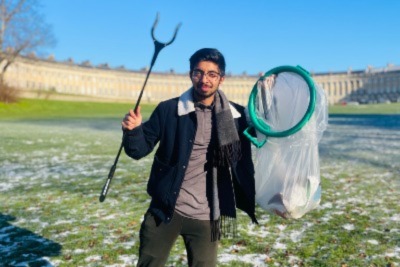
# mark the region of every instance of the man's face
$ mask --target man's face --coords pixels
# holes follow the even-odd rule
[[[192,73],[190,74],[196,98],[200,101],[207,99],[213,100],[215,92],[216,92],[220,84],[222,84],[224,80],[224,77],[221,77],[220,71],[218,65],[213,62],[209,61],[201,61],[194,67]]]

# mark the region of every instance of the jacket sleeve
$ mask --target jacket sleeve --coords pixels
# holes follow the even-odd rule
[[[161,115],[162,114],[160,105],[158,105],[150,117],[148,121],[130,131],[126,132],[123,142],[123,146],[126,154],[130,157],[135,159],[139,159],[144,157],[151,153],[153,149],[160,139],[161,133],[161,129],[163,129],[163,121]]]

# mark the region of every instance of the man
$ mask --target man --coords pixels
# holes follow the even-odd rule
[[[147,190],[152,200],[141,227],[139,257],[138,266],[164,266],[173,245],[179,235],[183,236],[187,252],[189,266],[216,266],[218,242],[222,229],[234,229],[230,227],[236,217],[235,206],[247,213],[255,223],[255,207],[254,169],[252,161],[250,144],[242,133],[246,129],[247,125],[243,107],[229,102],[219,87],[225,80],[225,59],[217,49],[204,48],[194,53],[190,59],[190,77],[193,86],[179,97],[162,102],[158,105],[148,121],[143,123],[139,108],[136,114],[132,109],[123,119],[122,126],[127,132],[124,144],[125,153],[136,160],[149,154],[158,143],[148,183]]]

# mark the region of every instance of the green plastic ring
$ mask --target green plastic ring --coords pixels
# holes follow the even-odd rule
[[[316,95],[316,91],[314,83],[311,77],[308,72],[299,66],[281,66],[272,69],[264,74],[259,80],[263,79],[271,75],[276,74],[283,72],[292,72],[297,74],[301,76],[306,82],[309,88],[310,96],[310,100],[306,111],[303,117],[296,125],[289,129],[284,131],[277,132],[271,130],[270,126],[256,116],[255,104],[257,93],[257,88],[258,80],[253,88],[249,98],[248,107],[249,115],[254,127],[260,132],[267,136],[272,137],[286,137],[295,133],[301,129],[309,120],[313,113],[315,108]]]

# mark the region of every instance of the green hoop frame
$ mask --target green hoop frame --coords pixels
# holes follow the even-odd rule
[[[253,125],[247,128],[244,132],[245,136],[256,146],[259,148],[265,144],[267,140],[259,142],[256,137],[251,136],[249,130],[254,127],[256,129],[267,137],[276,137],[280,138],[289,136],[299,131],[309,120],[313,113],[315,108],[316,96],[316,92],[315,85],[308,71],[299,66],[280,66],[275,68],[274,68],[264,74],[256,83],[253,87],[252,91],[250,95],[248,104],[248,108],[250,119]],[[256,98],[258,91],[257,89],[258,81],[264,79],[269,76],[274,75],[281,73],[282,72],[292,72],[297,74],[301,76],[306,82],[309,88],[310,96],[310,101],[307,109],[302,119],[295,125],[291,128],[287,130],[278,132],[271,130],[270,126],[262,120],[258,118],[255,109],[255,104]]]

